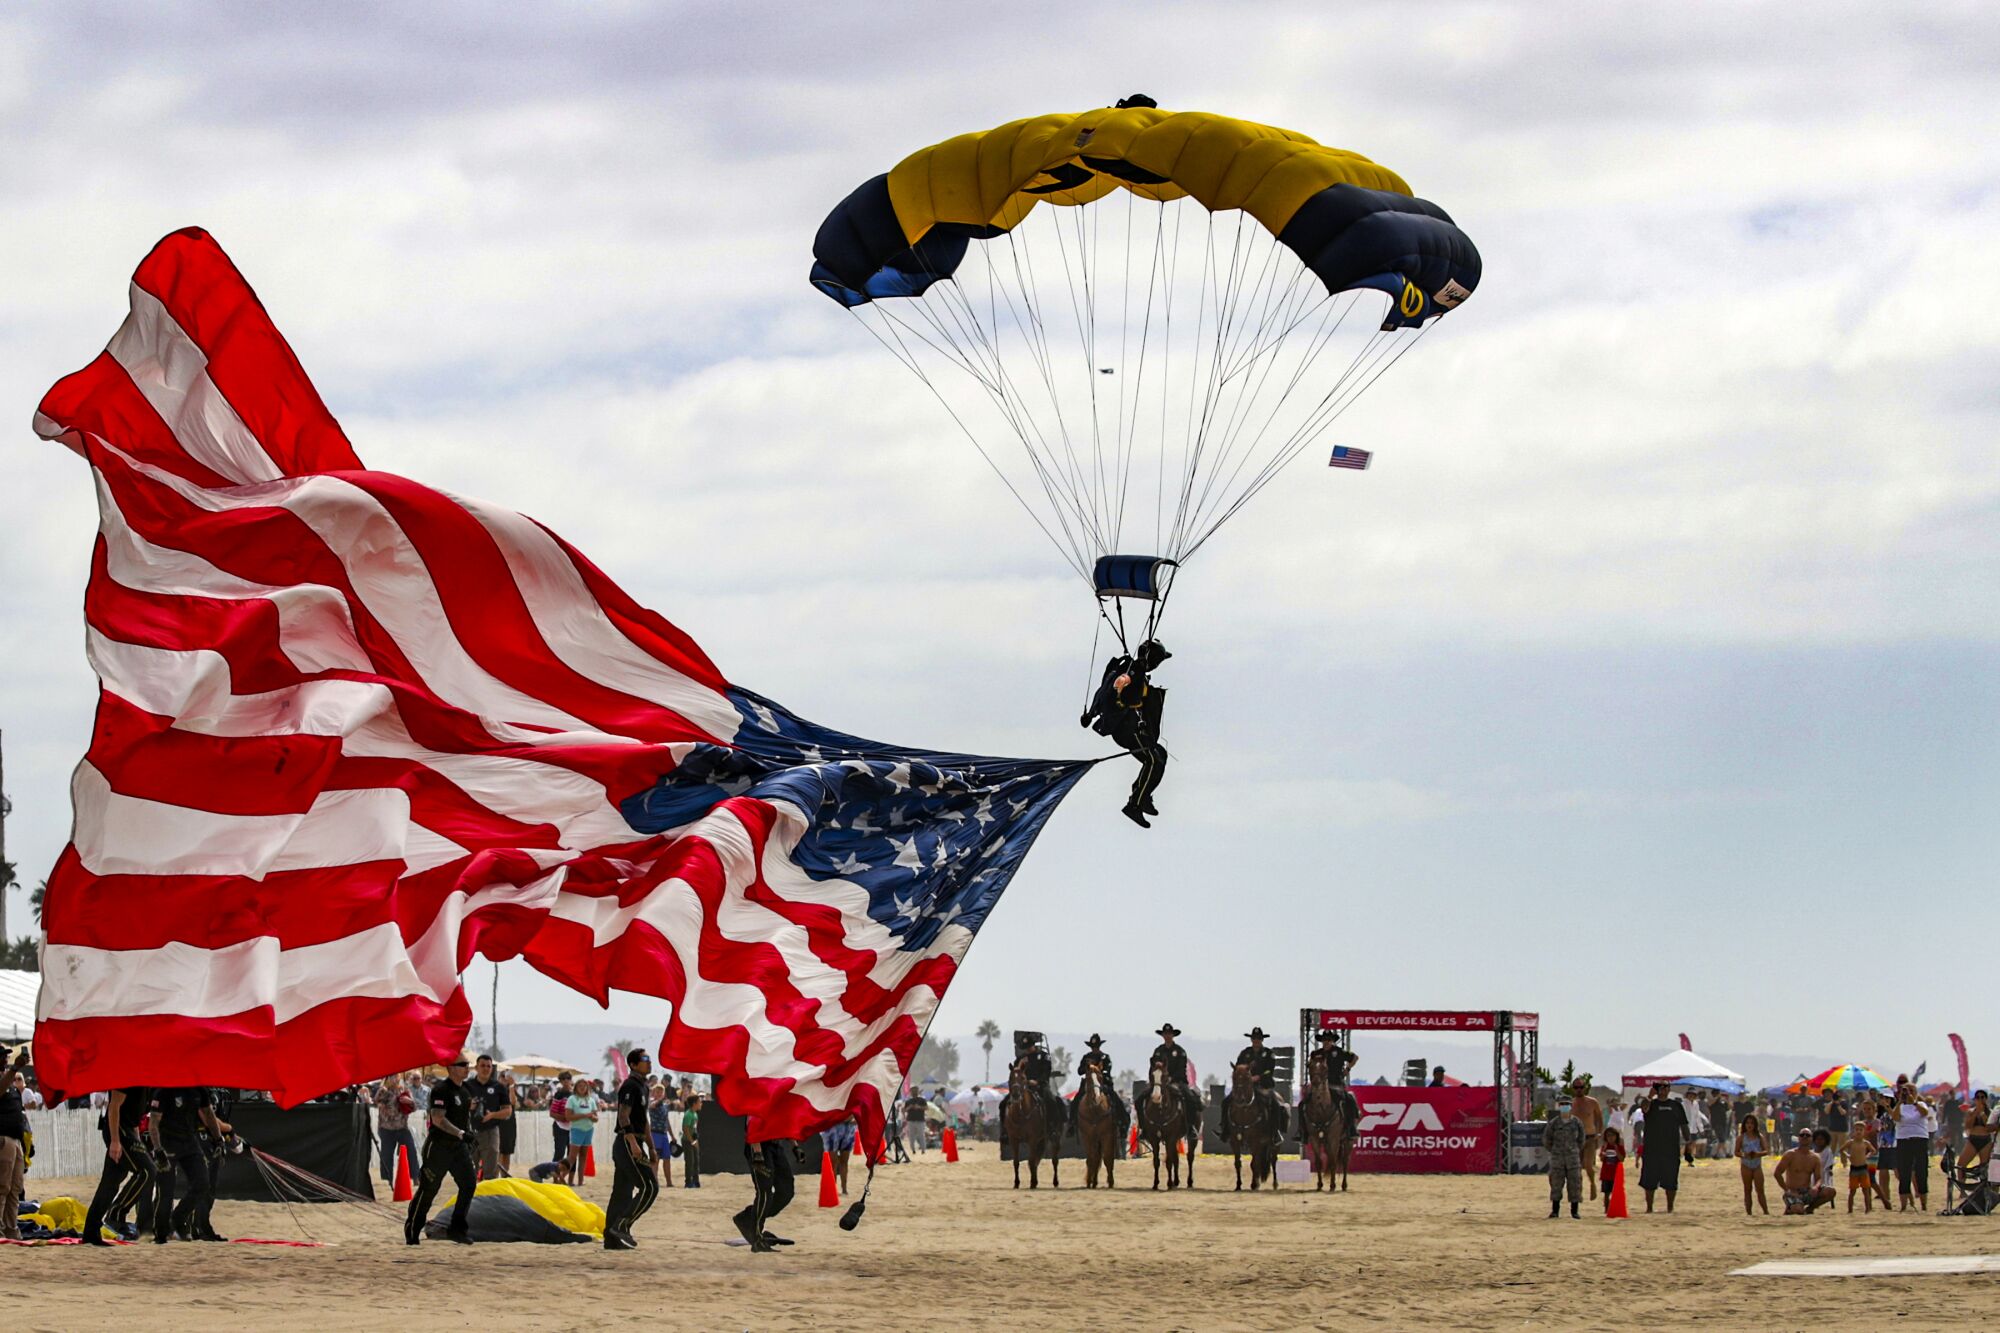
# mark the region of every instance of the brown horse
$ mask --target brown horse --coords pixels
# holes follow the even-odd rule
[[[1156,1061],[1151,1065],[1149,1090],[1134,1108],[1141,1140],[1151,1148],[1154,1170],[1153,1190],[1160,1189],[1161,1152],[1163,1145],[1166,1152],[1167,1186],[1170,1191],[1180,1186],[1180,1153],[1182,1140],[1189,1135],[1184,1097],[1180,1088],[1169,1080],[1163,1062]],[[1191,1151],[1188,1160],[1188,1186],[1192,1189],[1194,1157]]]
[[[1315,1057],[1308,1064],[1308,1088],[1302,1107],[1305,1155],[1314,1162],[1316,1190],[1334,1191],[1336,1174],[1340,1177],[1340,1188],[1344,1190],[1347,1166],[1355,1141],[1355,1126],[1349,1116],[1347,1104],[1328,1076],[1324,1059]]]
[[[1280,1133],[1274,1119],[1274,1100],[1260,1089],[1247,1064],[1234,1065],[1231,1090],[1224,1107],[1224,1130],[1230,1140],[1235,1159],[1237,1191],[1242,1189],[1243,1156],[1247,1148],[1251,1158],[1252,1177],[1251,1188],[1256,1191],[1268,1177],[1274,1192],[1278,1187],[1275,1172]]]
[[[1010,1070],[1009,1099],[1002,1129],[1014,1167],[1014,1188],[1020,1188],[1020,1165],[1024,1154],[1029,1160],[1029,1189],[1038,1189],[1038,1169],[1044,1154],[1051,1160],[1052,1188],[1059,1188],[1060,1130],[1050,1124],[1047,1106],[1038,1087],[1028,1079],[1023,1065],[1018,1063]]]
[[[1115,1162],[1120,1154],[1117,1116],[1101,1072],[1094,1068],[1086,1073],[1075,1100],[1077,1126],[1086,1156],[1086,1188],[1097,1188],[1100,1162],[1103,1168],[1106,1188],[1115,1188]]]
[[[1348,1101],[1328,1075],[1325,1059],[1316,1056],[1308,1062],[1308,1088],[1303,1104],[1304,1152],[1315,1164],[1316,1190],[1334,1191],[1337,1174],[1340,1190],[1346,1191],[1348,1168],[1357,1135],[1357,1127],[1349,1113]]]

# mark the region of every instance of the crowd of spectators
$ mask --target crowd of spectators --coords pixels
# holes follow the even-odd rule
[[[483,1179],[516,1175],[574,1185],[583,1180],[587,1161],[600,1141],[608,1145],[614,1111],[607,1081],[566,1073],[552,1079],[522,1079],[482,1055],[467,1083],[475,1101],[476,1157]],[[673,1187],[673,1161],[681,1158],[685,1188],[699,1188],[699,1112],[706,1095],[692,1076],[649,1074],[648,1132],[661,1157],[661,1186]],[[422,1070],[390,1075],[348,1093],[373,1108],[382,1179],[393,1184],[399,1149],[406,1150],[413,1165],[417,1161],[419,1134],[435,1078]],[[521,1111],[548,1111],[554,1147],[550,1162],[519,1164],[519,1126],[514,1116]]]

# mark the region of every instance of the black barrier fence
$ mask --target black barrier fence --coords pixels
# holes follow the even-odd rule
[[[749,1169],[745,1151],[747,1140],[745,1118],[727,1113],[711,1099],[704,1101],[699,1114],[699,1169],[702,1175],[721,1174],[747,1174]],[[794,1150],[799,1171],[817,1173],[824,1147],[821,1135],[815,1134],[795,1142]],[[865,1158],[856,1145],[857,1158]]]
[[[356,1103],[310,1104],[285,1110],[270,1102],[239,1100],[225,1110],[225,1117],[247,1145],[367,1198],[375,1197],[371,1175],[376,1150],[367,1107]],[[243,1201],[278,1202],[248,1153],[224,1156],[217,1186],[217,1198]]]

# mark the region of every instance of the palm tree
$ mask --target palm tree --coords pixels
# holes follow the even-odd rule
[[[980,1039],[985,1055],[985,1082],[991,1084],[991,1054],[996,1041],[1002,1036],[1002,1030],[996,1021],[989,1018],[981,1022],[975,1035]]]

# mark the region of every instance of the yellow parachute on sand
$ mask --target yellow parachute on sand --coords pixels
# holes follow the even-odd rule
[[[482,1181],[476,1188],[475,1199],[496,1197],[512,1199],[524,1205],[549,1223],[571,1233],[602,1239],[605,1221],[604,1209],[582,1198],[571,1187],[550,1183],[538,1183],[516,1177]],[[437,1211],[442,1213],[456,1200],[455,1194],[441,1201]],[[475,1219],[475,1240],[478,1236],[477,1218]]]

